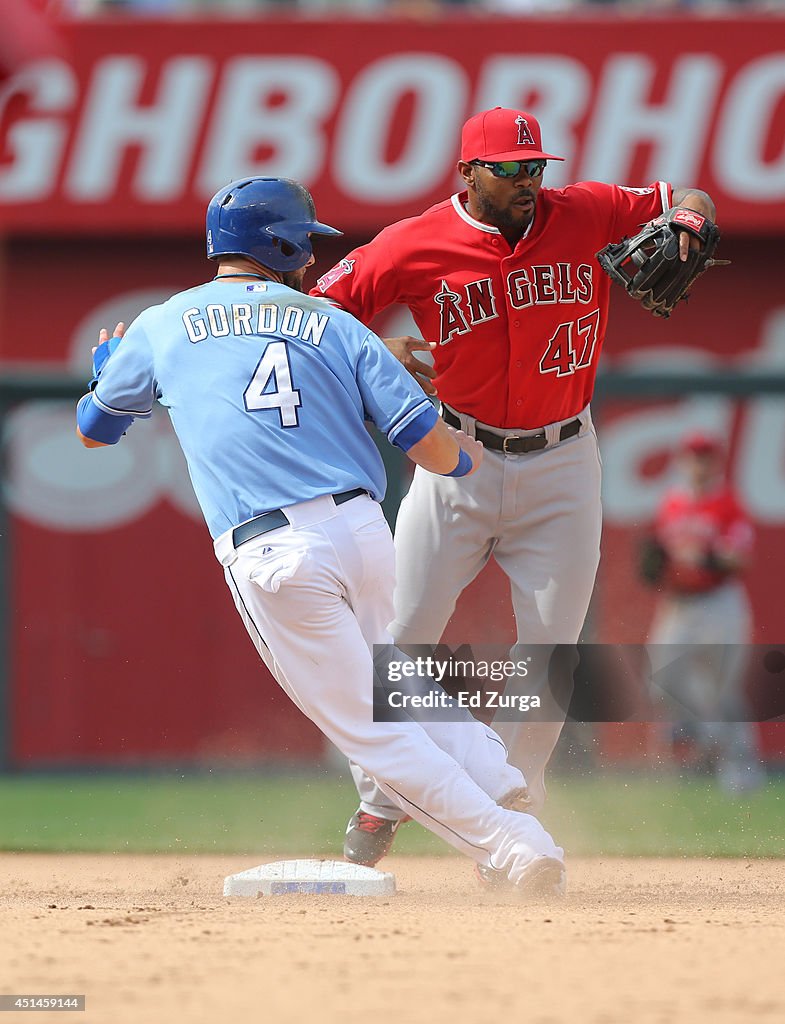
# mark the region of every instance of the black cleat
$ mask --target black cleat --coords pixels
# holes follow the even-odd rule
[[[348,822],[344,843],[344,858],[354,863],[367,866],[373,866],[389,852],[397,829],[407,818],[392,820],[379,817],[359,809]]]

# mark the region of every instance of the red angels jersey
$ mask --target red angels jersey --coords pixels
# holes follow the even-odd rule
[[[731,573],[713,570],[705,567],[705,560],[709,554],[744,556],[750,552],[754,538],[753,527],[735,495],[727,486],[723,485],[709,494],[697,497],[687,490],[674,490],[666,494],[657,514],[654,530],[657,539],[668,554],[668,564],[662,583],[666,590],[689,593],[709,590],[726,581]]]
[[[605,244],[636,232],[641,225],[670,207],[672,187],[662,182],[638,190],[590,181],[558,189],[542,188],[537,197],[534,220],[513,251],[497,228],[477,221],[465,209],[467,193],[457,194],[415,217],[390,225],[368,244],[354,250],[319,280],[311,294],[324,295],[365,323],[394,302],[408,306],[424,339],[438,343],[434,356],[438,397],[455,409],[494,427],[531,429],[576,416],[590,401],[607,322],[611,282],[594,257]]]

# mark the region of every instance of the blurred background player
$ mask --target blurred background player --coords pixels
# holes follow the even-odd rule
[[[754,539],[752,525],[726,477],[726,454],[721,440],[698,432],[684,437],[677,454],[682,483],[665,494],[657,513],[651,535],[643,542],[640,573],[647,582],[657,587],[660,595],[648,637],[655,695],[663,695],[672,716],[681,717],[684,735],[695,741],[699,760],[713,766],[721,785],[731,793],[757,788],[765,779],[758,751],[758,735],[745,694],[745,674],[748,663],[748,647],[753,637],[752,610],[742,575],[750,557]]]
[[[421,467],[453,477],[471,475],[484,457],[481,444],[447,428],[414,380],[373,333],[349,315],[303,293],[303,278],[313,259],[310,236],[341,234],[318,220],[310,193],[289,179],[255,177],[234,182],[215,194],[207,209],[207,255],[218,264],[215,278],[142,312],[125,335],[120,324],[111,340],[104,331],[94,357],[94,385],[77,406],[78,435],[87,448],[117,443],[137,417],[149,418],[156,399],[169,410],[215,550],[240,616],[261,658],[290,698],[350,760],[362,766],[388,796],[413,817],[486,869],[490,881],[505,881],[530,894],[560,894],[564,884],[563,853],[536,818],[514,807],[525,780],[506,760],[506,750],[494,732],[467,714],[462,722],[373,721],[373,679],[390,638],[386,630],[393,613],[394,556],[392,538],[380,506],[387,485],[381,457],[364,424],[367,419]]]
[[[703,191],[656,182],[639,189],[588,181],[561,189],[542,187],[548,161],[564,159],[543,150],[539,121],[529,112],[498,107],[475,114],[463,126],[458,170],[465,189],[417,216],[391,225],[368,244],[354,250],[319,281],[312,294],[322,294],[366,324],[393,302],[408,306],[424,339],[392,338],[386,343],[432,394],[437,389],[443,420],[480,440],[487,451],[482,467],[470,481],[443,481],[417,470],[396,522],[395,618],[390,628],[397,644],[438,644],[460,594],[493,556],[509,579],[519,644],[576,644],[587,613],[600,556],[601,515],[599,454],[589,405],[608,318],[610,279],[600,270],[595,253],[674,205],[689,207],[714,220],[714,204]],[[344,855],[360,863],[375,863],[387,851],[402,815],[361,772],[352,769],[362,802],[348,827]],[[496,723],[514,762],[526,776],[532,812],[537,813],[545,800],[544,772],[561,730],[558,706],[539,723]],[[412,355],[433,343],[433,371]],[[691,240],[682,232],[679,246],[685,259]],[[542,678],[536,688],[547,698],[546,682]]]

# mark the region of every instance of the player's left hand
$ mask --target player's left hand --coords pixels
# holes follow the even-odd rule
[[[668,318],[678,303],[687,298],[697,278],[707,269],[729,262],[713,258],[720,236],[719,228],[702,211],[713,204],[701,194],[689,193],[681,202],[646,224],[632,237],[625,236],[620,242],[608,244],[596,254],[600,266],[613,280],[622,285],[631,297],[656,316]]]
[[[94,357],[100,346],[105,343],[109,343],[109,334],[107,328],[102,328],[99,332],[98,345],[92,348],[92,353]],[[122,339],[125,333],[125,322],[119,322],[116,326],[113,333],[113,339]],[[107,351],[107,357],[116,347],[116,343],[108,346],[110,351]]]
[[[91,391],[96,385],[101,371],[104,365],[124,336],[125,332],[125,322],[119,322],[116,326],[110,339],[107,329],[102,328],[99,333],[98,345],[92,348],[93,362],[92,366],[93,376],[89,385]]]
[[[714,223],[716,216],[716,212],[712,203],[701,193],[690,192],[678,205],[683,208],[695,211]],[[680,231],[679,236],[679,255],[681,261],[686,261],[690,250],[695,251],[701,249],[701,242],[699,238],[687,231]]]
[[[681,261],[687,261],[689,250],[698,250],[702,247],[699,239],[686,231],[681,231],[679,238],[679,253]]]

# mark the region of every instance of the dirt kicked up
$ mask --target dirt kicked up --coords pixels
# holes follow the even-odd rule
[[[570,861],[570,896],[559,906],[532,906],[479,891],[469,863],[457,858],[389,858],[382,866],[396,873],[399,895],[381,899],[294,896],[230,901],[222,896],[223,876],[255,865],[254,859],[204,856],[47,855],[0,854],[0,994],[86,995],[86,1012],[75,1019],[103,1024],[222,1024],[228,1022],[413,1024],[513,1023],[647,1024],[781,1022],[785,1017],[785,861],[653,860],[606,859]],[[29,1021],[63,1021],[62,1013],[35,1011],[24,1016]]]

